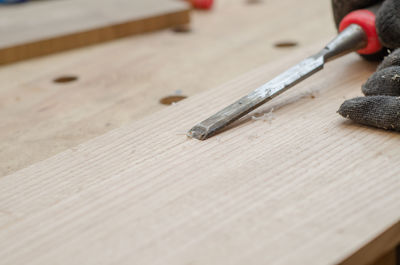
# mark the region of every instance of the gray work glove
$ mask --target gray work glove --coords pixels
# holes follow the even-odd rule
[[[384,129],[400,131],[400,49],[393,52],[382,61],[377,70],[362,87],[362,91],[366,97],[360,97],[344,101],[338,111],[339,114],[354,121],[362,124]],[[393,50],[400,47],[400,0],[385,0],[377,14],[376,26],[378,34],[382,44],[389,50]],[[336,25],[350,12],[370,6],[381,1],[373,0],[332,0],[332,3]]]

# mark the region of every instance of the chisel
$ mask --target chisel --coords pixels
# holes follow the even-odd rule
[[[367,55],[374,54],[382,50],[382,46],[379,40],[375,24],[376,16],[375,14],[379,7],[378,5],[371,8],[358,10],[349,13],[341,22],[339,28],[339,34],[323,49],[316,54],[306,59],[255,90],[249,94],[193,127],[187,134],[188,137],[197,139],[204,140],[219,132],[228,125],[242,117],[290,88],[305,79],[322,69],[325,63],[334,59],[342,56],[351,52],[356,51],[360,54]]]

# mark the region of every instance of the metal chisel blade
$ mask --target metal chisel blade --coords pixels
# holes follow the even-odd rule
[[[282,93],[293,86],[322,69],[324,64],[324,59],[322,55],[313,56],[306,59],[265,84],[261,86],[246,96],[242,98],[205,120],[193,127],[188,133],[188,137],[194,138],[200,140],[204,140],[213,135],[228,125],[242,117],[263,104]]]
[[[323,49],[318,53],[306,59],[255,90],[249,94],[193,127],[187,134],[188,137],[200,140],[204,140],[220,131],[228,125],[242,117],[263,104],[287,90],[301,81],[307,78],[322,69],[326,61],[334,59],[356,50],[363,48],[367,45],[367,36],[362,27],[356,24],[351,24],[337,36]]]

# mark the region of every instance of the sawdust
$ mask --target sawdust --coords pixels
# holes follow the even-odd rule
[[[251,142],[252,141],[255,140],[259,138],[259,135],[257,134],[253,135],[249,135],[248,138]]]
[[[274,107],[267,111],[256,113],[251,117],[252,120],[261,121],[272,123],[272,122],[275,118],[275,116],[274,111],[275,111],[289,104],[296,102],[301,99],[306,98],[315,99],[319,97],[319,91],[315,90],[311,90],[301,93],[296,96],[289,98],[278,103],[274,105]]]
[[[305,94],[308,95],[309,94],[312,99],[314,99],[318,97],[319,95],[319,91],[312,91]]]
[[[400,75],[396,74],[392,77],[393,82],[394,81],[395,81],[400,78]]]
[[[259,120],[271,123],[272,121],[275,117],[274,116],[274,112],[273,114],[274,109],[272,108],[269,112],[265,113],[261,114],[263,115],[257,114],[256,114],[252,116],[252,120],[257,120],[255,121]]]

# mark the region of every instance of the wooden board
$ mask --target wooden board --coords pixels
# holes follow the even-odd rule
[[[392,250],[388,253],[387,253],[377,260],[373,265],[398,265],[398,261],[400,261],[400,255],[397,254],[397,250],[395,249],[393,250]]]
[[[328,65],[325,70],[256,111],[258,115],[273,112],[274,118],[269,121],[253,120],[250,115],[225,132],[205,142],[187,139],[184,133],[194,124],[245,94],[297,61],[310,51],[304,48],[285,59],[261,67],[226,84],[190,98],[172,107],[154,114],[76,147],[47,160],[0,179],[0,264],[9,264],[168,264],[367,264],[387,252],[400,242],[400,168],[398,164],[400,143],[398,134],[360,126],[344,120],[335,113],[343,99],[360,95],[360,84],[374,71],[375,65],[369,64],[356,55],[351,55]]]
[[[0,55],[0,64],[9,63],[66,50],[94,44],[119,38],[187,23],[189,22],[189,6],[182,1],[162,0],[164,1],[152,0],[141,1],[123,0],[104,1],[94,0],[66,0],[64,1],[34,1],[23,4],[0,6]]]
[[[300,2],[296,0],[270,0],[251,5],[245,4],[243,0],[218,0],[213,10],[209,12],[192,12],[192,31],[187,33],[177,33],[168,29],[153,33],[133,37],[10,65],[1,68],[0,75],[0,177],[45,159],[74,146],[152,113],[169,107],[159,103],[160,99],[179,92],[189,97],[228,81],[267,62],[272,62],[297,50],[317,42],[324,46],[323,40],[329,40],[335,33],[330,12],[330,1],[310,0]],[[77,82],[58,84],[52,81],[63,75],[72,75],[78,78]],[[276,48],[275,43],[288,40],[295,41],[299,45],[289,48]],[[314,6],[299,12],[289,6],[301,8],[304,6]],[[287,16],[281,15],[274,10],[286,10]],[[296,28],[293,27],[291,21],[296,21]]]
[[[72,147],[89,139],[161,109],[170,108],[159,104],[159,99],[180,90],[189,98],[198,92],[217,85],[268,61],[272,62],[301,48],[305,57],[304,47],[316,42],[321,44],[335,33],[330,12],[329,1],[307,0],[301,2],[293,0],[283,1],[271,0],[255,5],[245,5],[243,0],[219,0],[213,12],[199,12],[194,14],[193,29],[190,34],[180,35],[167,31],[123,40],[3,67],[0,73],[0,175],[3,176]],[[53,181],[62,181],[61,189],[53,183],[44,182],[42,186],[35,184],[36,197],[19,195],[24,190],[29,191],[24,184],[10,205],[12,211],[5,210],[1,205],[1,221],[9,225],[2,228],[16,231],[14,220],[31,220],[30,224],[35,228],[43,221],[42,214],[57,204],[79,196],[80,192],[93,188],[101,181],[89,176],[71,178],[66,174]],[[79,79],[76,83],[61,85],[54,84],[51,80],[65,74],[77,75]],[[284,40],[296,40],[300,46],[286,49],[276,49],[274,43]],[[367,245],[352,258],[361,256],[370,259],[378,255],[376,251],[372,251],[372,256],[365,255],[365,251],[370,252]],[[20,177],[12,179],[8,175],[7,182],[16,182],[9,187],[15,187],[23,183]],[[383,238],[382,233],[377,242],[373,241],[370,245],[374,250]],[[22,205],[30,198],[36,199],[34,203]],[[384,242],[382,248],[378,248],[378,252],[391,245]],[[347,231],[344,236],[353,235],[357,232]],[[281,15],[277,10],[285,10],[286,16]],[[58,187],[59,195],[52,190]],[[29,212],[30,205],[37,207]],[[361,219],[362,224],[372,224]],[[396,232],[387,234],[396,237]],[[304,10],[303,6],[314,6]],[[345,146],[346,141],[337,143]],[[394,259],[390,258],[391,264],[395,264]],[[110,60],[110,53],[116,59]],[[84,216],[93,213],[89,210]],[[353,90],[354,95],[361,92]],[[121,247],[126,245],[122,239]],[[372,66],[367,71],[374,71]],[[39,217],[32,220],[35,214]],[[295,20],[296,27],[292,26]]]

